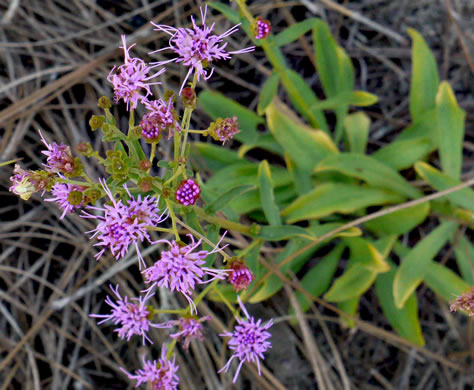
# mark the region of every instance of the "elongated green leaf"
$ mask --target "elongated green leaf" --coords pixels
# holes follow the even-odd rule
[[[418,190],[407,182],[398,172],[378,161],[368,156],[358,154],[346,153],[330,156],[318,164],[315,169],[315,173],[330,170],[334,170],[362,180],[373,186],[387,188],[411,198],[421,197],[423,194]]]
[[[241,142],[246,143],[255,143],[258,138],[257,126],[264,123],[264,120],[252,111],[246,108],[234,101],[217,92],[206,90],[199,94],[199,105],[212,119],[223,118],[229,118],[234,116],[238,117],[241,132],[235,135],[235,138]]]
[[[193,142],[191,150],[191,157],[195,165],[204,165],[205,168],[215,171],[237,162],[242,161],[236,152],[229,149],[216,146],[209,143]]]
[[[274,136],[270,133],[266,133],[264,134],[259,134],[258,138],[256,142],[252,144],[242,144],[238,151],[238,155],[240,158],[244,157],[247,152],[255,148],[259,148],[264,149],[270,151],[275,154],[283,156],[284,151],[280,144],[275,140]]]
[[[276,205],[273,187],[269,163],[265,160],[260,163],[258,171],[259,190],[262,208],[266,217],[266,218],[270,225],[277,226],[281,225],[280,211],[277,205]]]
[[[263,115],[266,109],[271,102],[273,98],[277,95],[279,82],[280,82],[280,78],[279,74],[274,72],[270,77],[268,77],[261,89],[259,96],[259,100],[257,108],[258,115]]]
[[[460,179],[463,154],[462,155],[464,132],[464,123],[465,113],[458,105],[455,96],[449,84],[445,81],[441,83],[436,99],[438,143],[441,165],[444,172],[455,179]]]
[[[455,247],[455,251],[457,263],[460,271],[464,279],[468,284],[473,285],[474,283],[474,248],[472,244],[468,240],[464,235],[459,240],[459,241]]]
[[[280,69],[280,77],[283,85],[289,96],[292,103],[297,110],[311,125],[314,128],[320,129],[329,134],[329,127],[323,112],[316,108],[311,110],[311,106],[317,104],[318,100],[315,94],[304,79],[297,73],[287,68]]]
[[[415,163],[415,171],[434,188],[439,191],[446,190],[462,183],[461,182],[443,173],[429,165],[422,162]],[[469,188],[465,188],[445,196],[448,199],[454,204],[474,212],[474,192]]]
[[[427,137],[417,137],[419,138],[406,139],[408,140],[395,141],[381,148],[371,155],[371,157],[398,171],[399,170],[410,168],[415,163],[423,159],[435,149],[435,143]]]
[[[453,234],[457,228],[457,224],[453,222],[444,222],[424,238],[404,257],[396,274],[393,286],[393,293],[397,308],[402,308],[405,304],[409,296],[414,292],[416,288],[423,280],[427,272],[428,266],[436,255]]]
[[[324,295],[324,299],[330,302],[342,302],[359,296],[368,290],[373,283],[377,275],[375,271],[370,270],[360,264],[356,264],[351,267],[340,277],[336,279],[336,280],[328,292]]]
[[[347,109],[347,106],[352,105],[360,107],[364,107],[369,106],[375,104],[378,100],[377,96],[367,92],[363,91],[344,91],[336,95],[324,100],[322,100],[311,105],[310,110],[335,110],[339,108],[343,108]]]
[[[339,309],[348,314],[352,316],[355,316],[357,312],[357,308],[359,307],[360,299],[360,294],[359,296],[355,296],[355,297],[345,301],[340,302],[339,301],[337,305]],[[356,326],[356,322],[353,319],[341,316],[341,320],[346,326],[350,328],[354,328]]]
[[[340,243],[328,254],[322,258],[319,262],[306,273],[301,281],[301,286],[310,294],[316,297],[318,297],[328,289],[331,283],[333,277],[336,271],[341,257],[345,247],[344,245]],[[310,307],[310,303],[300,291],[296,291],[295,294],[301,308],[303,312],[307,311]],[[290,315],[294,314],[294,308],[290,307]]]
[[[337,148],[329,137],[323,131],[316,131],[305,126],[299,122],[297,118],[293,116],[291,112],[284,104],[275,102],[269,105],[266,111],[268,125],[272,133],[285,150],[296,164],[302,168],[310,171],[315,167],[318,162],[330,155],[338,152]]]
[[[375,188],[353,185],[337,183],[327,183],[319,186],[311,192],[300,197],[283,210],[282,215],[286,217],[288,223],[292,223],[304,220],[320,218],[337,212],[344,213],[350,213],[369,206],[396,203],[403,201],[403,197],[391,191]]]
[[[362,112],[358,112],[347,116],[344,121],[344,124],[351,152],[359,154],[364,154],[366,149],[368,138],[370,123],[370,118],[366,114]]]
[[[284,156],[285,158],[285,162],[287,167],[293,178],[298,194],[302,195],[311,191],[313,188],[312,177],[311,179],[312,172],[299,167],[295,164],[287,152]]]
[[[318,73],[322,83],[326,96],[330,97],[335,96],[341,91],[339,89],[340,63],[337,51],[337,45],[326,23],[322,21],[317,21],[313,30],[313,40],[316,64]]]
[[[412,50],[412,75],[410,89],[410,111],[413,122],[417,121],[421,115],[434,108],[436,96],[439,84],[439,79],[436,62],[431,51],[420,34],[416,31],[412,29],[407,29],[413,41]]]
[[[210,215],[212,215],[226,206],[235,198],[240,196],[244,193],[252,189],[255,189],[255,186],[249,185],[242,185],[235,188],[231,188],[205,207],[205,212]]]
[[[399,234],[404,234],[410,231],[424,221],[428,215],[430,210],[430,206],[429,201],[406,209],[400,210],[367,222],[365,225],[368,229],[380,235]]]
[[[215,244],[217,244],[217,243],[219,239],[219,232],[220,228],[216,225],[212,224],[207,225],[207,231],[205,235],[207,239],[211,242]],[[207,267],[211,267],[212,266],[214,262],[216,257],[216,253],[212,253],[207,256],[205,260],[206,262],[205,266]],[[206,242],[204,242],[203,245],[203,249],[207,251],[212,251],[215,247],[210,245]]]
[[[470,285],[451,270],[444,265],[434,262],[430,262],[427,267],[427,270],[424,279],[425,283],[434,291],[448,302],[453,300],[458,296],[466,292],[470,287]]]
[[[231,8],[225,4],[220,3],[216,2],[209,2],[208,5],[213,8],[217,10],[227,17],[227,18],[235,24],[241,23],[240,22],[240,18],[239,13]]]
[[[388,260],[391,270],[388,272],[378,275],[375,284],[375,290],[383,311],[390,324],[400,336],[422,347],[425,343],[422,333],[418,317],[418,305],[415,293],[411,293],[407,299],[405,305],[400,309],[396,307],[393,292],[393,286],[397,268],[393,263]]]
[[[257,236],[267,241],[278,241],[287,240],[291,238],[302,237],[310,239],[316,238],[307,230],[299,226],[287,225],[282,226],[262,226]]]
[[[296,40],[305,34],[312,29],[318,19],[316,18],[310,18],[303,21],[293,24],[278,34],[274,38],[274,42],[278,47],[284,46]]]
[[[364,267],[369,270],[373,271],[377,273],[386,272],[390,269],[388,265],[384,259],[385,257],[375,246],[375,245],[367,241],[366,239],[358,237],[351,237],[343,239],[349,247],[351,252],[350,259],[351,263],[360,265]]]

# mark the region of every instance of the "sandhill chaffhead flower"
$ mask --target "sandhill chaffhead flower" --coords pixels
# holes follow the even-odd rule
[[[110,287],[117,298],[115,303],[110,296],[107,296],[105,302],[113,308],[110,314],[91,314],[90,317],[99,318],[103,318],[98,323],[99,325],[108,321],[112,321],[116,325],[120,325],[113,331],[118,332],[119,338],[129,340],[134,335],[138,335],[142,336],[143,344],[147,339],[151,344],[152,342],[146,334],[151,327],[159,328],[168,327],[168,325],[154,324],[150,321],[151,314],[145,303],[153,294],[148,295],[144,297],[134,298],[122,297],[119,292],[119,284],[115,288],[111,284]]]
[[[149,384],[151,390],[176,390],[179,383],[179,378],[177,374],[179,367],[175,362],[176,358],[174,356],[172,360],[167,360],[167,349],[163,344],[161,358],[157,361],[146,360],[143,356],[143,368],[136,371],[134,375],[130,374],[125,369],[121,368],[122,371],[127,375],[130,380],[137,380],[136,387],[138,387],[142,384]]]
[[[39,131],[40,136],[43,143],[46,146],[47,150],[41,153],[47,156],[47,163],[43,164],[47,172],[69,174],[73,172],[76,167],[76,163],[74,158],[72,155],[70,147],[66,145],[54,143],[50,144],[47,142],[41,132]]]
[[[113,84],[114,92],[114,99],[117,103],[121,98],[127,105],[127,109],[135,109],[138,102],[145,98],[141,93],[143,89],[145,93],[145,97],[152,93],[149,85],[162,84],[159,82],[150,83],[149,81],[165,72],[165,67],[149,77],[148,74],[151,69],[142,59],[135,57],[131,57],[129,53],[130,49],[134,47],[135,43],[127,48],[126,43],[126,35],[121,36],[123,46],[119,46],[124,49],[124,64],[118,67],[114,66],[106,79]],[[117,69],[116,73],[113,72]]]
[[[125,205],[121,200],[116,200],[107,186],[105,180],[100,180],[102,186],[113,205],[106,205],[102,208],[87,205],[87,209],[101,211],[103,212],[103,216],[98,216],[83,212],[82,218],[98,219],[100,221],[97,227],[86,233],[93,233],[92,238],[96,237],[99,242],[93,245],[105,247],[95,256],[97,260],[101,257],[106,250],[110,249],[112,253],[117,260],[124,256],[128,251],[129,245],[134,244],[137,252],[140,268],[145,264],[138,247],[138,241],[143,242],[145,239],[150,242],[150,238],[147,232],[147,226],[155,226],[166,219],[165,213],[159,214],[158,201],[156,198],[148,196],[143,198],[139,194],[137,199],[129,192],[126,186],[124,186],[130,198]]]
[[[169,46],[149,53],[152,54],[169,49],[178,55],[174,59],[150,63],[154,66],[160,66],[172,62],[181,63],[189,68],[180,90],[179,95],[184,87],[190,75],[195,72],[199,81],[201,77],[206,80],[210,78],[213,72],[213,68],[209,71],[205,70],[214,60],[226,60],[230,59],[232,55],[245,53],[253,51],[256,47],[252,47],[230,52],[226,51],[227,42],[222,40],[237,31],[240,24],[236,25],[222,34],[218,35],[212,34],[215,24],[207,27],[206,23],[207,4],[203,10],[201,7],[201,27],[197,26],[193,17],[191,17],[192,23],[192,28],[177,28],[165,25],[159,25],[152,23],[156,31],[161,31],[171,36],[169,42]]]
[[[155,142],[159,140],[163,132],[164,131],[168,131],[168,138],[171,138],[175,130],[179,132],[181,131],[174,108],[171,97],[167,103],[160,99],[154,100],[153,101],[143,100],[144,105],[148,111],[143,117],[140,123],[142,130],[142,136],[149,142]]]
[[[83,205],[83,200],[76,204],[71,203],[71,194],[73,198],[75,193],[79,193],[81,199],[82,199],[82,195],[80,193],[84,191],[87,187],[83,186],[67,184],[68,183],[57,183],[51,188],[51,193],[55,198],[50,198],[44,200],[50,202],[56,202],[63,211],[60,220],[64,218],[66,214],[73,212],[76,209],[80,209]]]
[[[267,351],[271,346],[271,342],[266,340],[272,336],[267,330],[272,326],[274,320],[270,319],[266,324],[262,324],[261,318],[255,321],[254,317],[250,316],[238,296],[238,301],[241,308],[247,319],[236,318],[237,324],[232,332],[226,332],[220,335],[224,337],[231,337],[228,346],[234,353],[225,365],[217,372],[227,372],[234,358],[241,360],[233,379],[233,383],[235,383],[243,363],[252,361],[257,363],[258,371],[260,376],[260,359],[264,359],[263,353]]]
[[[160,240],[153,242],[156,243],[163,242],[170,245],[170,251],[161,251],[161,258],[150,267],[143,271],[145,282],[151,286],[145,291],[150,292],[155,286],[168,288],[172,291],[176,290],[182,293],[190,304],[191,314],[198,311],[191,297],[196,284],[205,284],[215,279],[224,279],[228,270],[219,270],[201,266],[205,264],[204,259],[210,254],[221,251],[223,248],[218,248],[219,242],[214,250],[210,251],[202,250],[197,252],[193,252],[201,243],[202,239],[195,243],[193,235],[188,234],[192,242],[185,246],[180,246],[176,241]],[[206,274],[212,277],[205,281],[203,279]]]
[[[230,272],[228,274],[228,282],[232,284],[234,288],[235,292],[238,292],[245,289],[246,290],[250,284],[254,279],[254,276],[250,270],[245,264],[242,260],[233,260],[229,268]]]
[[[183,341],[183,347],[187,350],[191,341],[195,339],[204,340],[203,334],[204,328],[202,323],[211,319],[208,315],[199,319],[196,317],[179,318],[178,320],[168,322],[167,325],[172,326],[179,326],[179,330],[175,333],[170,335],[170,337],[179,340]]]

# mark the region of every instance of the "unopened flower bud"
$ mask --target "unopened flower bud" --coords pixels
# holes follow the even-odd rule
[[[97,189],[93,188],[91,188],[85,191],[85,196],[88,200],[91,203],[95,203],[101,196],[101,192]]]
[[[235,134],[240,133],[238,119],[235,115],[234,117],[225,119],[219,118],[209,126],[208,130],[209,134],[217,141],[221,141],[224,143],[228,140],[234,138]]]
[[[188,179],[180,182],[180,183],[176,192],[176,200],[181,204],[185,206],[194,205],[200,195],[201,191],[199,185],[192,179]]]
[[[260,17],[258,17],[251,26],[251,30],[253,34],[257,40],[264,39],[268,38],[272,29],[270,21],[264,19]]]
[[[152,188],[152,179],[150,178],[143,178],[139,180],[138,185],[141,191],[146,192],[150,191]]]
[[[162,189],[162,193],[161,194],[165,199],[169,198],[172,194],[172,192],[170,188],[168,187],[166,187]]]
[[[147,171],[152,167],[152,163],[147,159],[144,159],[139,162],[139,169],[146,172]]]
[[[98,106],[103,109],[110,109],[111,107],[111,103],[109,98],[105,96],[102,96],[98,101]]]
[[[243,260],[237,259],[232,261],[229,267],[230,271],[228,274],[228,281],[233,285],[235,292],[239,292],[241,290],[246,290],[250,284],[254,279],[254,276],[250,270],[245,264]]]
[[[89,157],[94,153],[93,149],[90,143],[79,143],[76,147],[76,151],[80,154]]]
[[[67,201],[73,206],[77,206],[80,205],[83,200],[83,193],[77,190],[72,190],[74,191],[70,191],[67,197]]]
[[[183,89],[181,94],[181,98],[185,107],[186,108],[190,108],[194,109],[195,108],[197,103],[197,99],[195,91],[193,88],[188,87]]]
[[[95,131],[101,128],[103,125],[105,121],[105,120],[104,116],[100,115],[101,116],[95,115],[93,115],[90,120],[89,123],[90,126],[93,131]]]

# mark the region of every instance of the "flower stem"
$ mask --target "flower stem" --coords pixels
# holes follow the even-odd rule
[[[171,219],[172,219],[172,230],[174,233],[177,241],[180,241],[180,238],[176,223],[176,217],[174,213],[172,203],[168,200],[170,199],[165,199],[166,204],[169,210]]]
[[[180,156],[184,156],[188,135],[191,116],[193,109],[194,108],[190,107],[185,109],[185,113],[183,117],[183,121],[184,139]],[[197,83],[197,73],[194,73],[193,81],[192,82],[191,87],[194,91]]]
[[[157,227],[151,226],[147,226],[145,227],[147,230],[156,231],[170,233],[174,233],[174,230],[172,229]]]
[[[153,164],[153,160],[155,156],[156,148],[156,144],[154,141],[151,146],[151,147],[150,159],[149,159],[151,166],[149,170],[148,168],[147,174],[150,171]]]
[[[210,291],[218,284],[219,280],[220,279],[217,279],[210,283],[194,300],[195,305],[197,306],[204,298],[208,293]]]

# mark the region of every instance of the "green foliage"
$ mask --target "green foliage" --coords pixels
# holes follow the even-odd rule
[[[354,69],[350,57],[335,41],[326,23],[314,17],[293,25],[276,35],[258,42],[272,67],[272,73],[262,85],[257,108],[258,115],[220,95],[210,91],[201,92],[198,103],[213,118],[237,115],[242,126],[238,140],[242,143],[237,154],[231,151],[219,152],[206,144],[195,144],[196,158],[203,160],[213,176],[205,185],[216,194],[205,210],[211,212],[221,210],[239,219],[243,213],[260,223],[260,230],[253,236],[255,240],[282,242],[282,251],[272,259],[271,264],[290,279],[297,274],[302,288],[312,297],[324,296],[325,300],[336,303],[341,310],[356,316],[361,296],[373,287],[387,320],[396,332],[416,345],[424,345],[418,314],[416,289],[422,282],[448,301],[473,282],[473,247],[466,236],[460,233],[452,240],[461,222],[472,227],[474,207],[474,193],[469,187],[446,195],[442,201],[421,201],[408,208],[391,209],[384,216],[364,220],[363,229],[335,230],[357,218],[367,216],[369,207],[392,207],[428,195],[412,182],[422,178],[434,191],[442,191],[460,184],[465,115],[447,82],[440,83],[435,59],[421,35],[412,29],[408,31],[412,39],[412,72],[409,105],[412,121],[393,141],[367,154],[371,121],[369,115],[359,109],[377,103],[377,97],[369,92],[355,90]],[[325,96],[321,100],[304,78],[289,67],[280,48],[312,32],[315,69]],[[258,275],[248,296],[250,302],[259,302],[276,294],[283,286],[282,278],[255,263],[254,268]],[[440,218],[440,225],[411,248],[403,246],[398,239],[399,235],[408,234],[429,218]],[[441,249],[449,242],[455,244],[454,251],[462,277],[435,261]],[[213,5],[234,22],[245,20],[245,12],[239,15],[226,6]],[[297,301],[305,312],[310,306],[308,296],[296,290]],[[441,172],[426,161],[434,151],[440,156]],[[257,162],[247,157],[247,152],[255,148],[263,149],[262,156]],[[348,252],[350,257],[340,277],[333,278]],[[285,105],[278,97],[286,94],[292,107]],[[395,253],[401,259],[399,265],[393,263]],[[346,323],[352,327],[355,321],[345,318]],[[260,124],[267,132],[256,131]],[[324,254],[315,251],[323,247]]]

